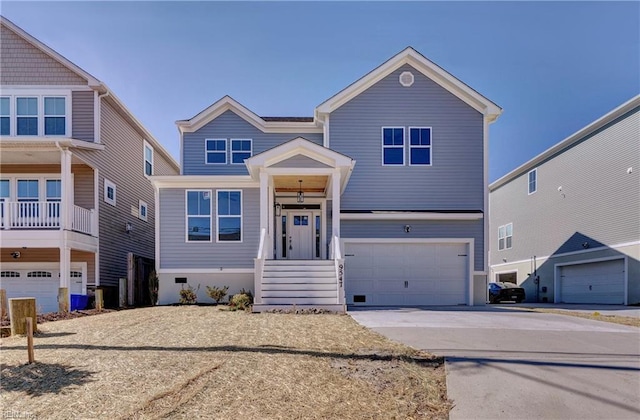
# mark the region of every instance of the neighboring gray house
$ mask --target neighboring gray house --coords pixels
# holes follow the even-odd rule
[[[0,17],[0,109],[1,113],[0,150],[0,287],[6,289],[8,297],[36,296],[38,312],[57,311],[58,287],[68,287],[71,294],[85,294],[98,287],[106,289],[105,298],[116,304],[118,279],[134,276],[128,269],[128,261],[146,261],[153,267],[155,220],[154,190],[149,177],[153,175],[170,175],[179,173],[178,165],[105,85],[3,17]],[[131,299],[145,290],[132,290]]]
[[[528,302],[631,304],[640,303],[640,95],[632,99],[496,181],[490,185],[490,245],[491,281],[508,281],[522,285],[526,290]]]
[[[484,304],[488,264],[486,256],[487,161],[488,127],[500,114],[502,109],[409,47],[315,108],[314,118],[260,117],[228,96],[221,99],[189,120],[179,121],[182,176],[152,177],[158,191],[156,264],[160,280],[160,303],[177,302],[180,287],[201,285],[199,299],[207,302],[205,285],[228,285],[232,294],[243,288],[254,291],[257,311],[278,305],[310,305],[342,310],[346,305],[419,305]]]

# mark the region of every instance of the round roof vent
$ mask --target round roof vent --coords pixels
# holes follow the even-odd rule
[[[411,72],[407,71],[401,73],[399,77],[399,81],[402,86],[407,87],[411,86],[414,82],[414,76]]]

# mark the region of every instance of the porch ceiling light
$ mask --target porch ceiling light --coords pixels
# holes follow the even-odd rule
[[[297,202],[299,203],[303,203],[304,201],[304,193],[302,190],[302,180],[298,180],[299,184],[300,184],[298,193],[297,194]]]

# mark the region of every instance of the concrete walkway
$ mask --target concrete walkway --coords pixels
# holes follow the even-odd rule
[[[521,311],[495,306],[477,307],[404,308],[350,309],[349,313],[356,321],[392,339],[435,354],[445,356],[446,363],[448,395],[455,405],[450,414],[450,419],[640,419],[640,329],[631,327],[561,315]]]

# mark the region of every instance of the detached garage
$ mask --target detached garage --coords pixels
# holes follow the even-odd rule
[[[556,265],[555,303],[611,304],[626,304],[626,266],[624,257],[606,260],[581,263],[574,263],[563,265]]]
[[[412,305],[416,306],[429,305],[447,305],[472,304],[472,274],[470,266],[472,247],[469,242],[434,242],[427,240],[417,240],[412,242],[388,239],[344,239],[345,275],[345,291],[347,304],[360,305],[395,306]]]
[[[36,309],[39,313],[58,312],[58,290],[60,283],[59,264],[47,264],[13,263],[11,264],[3,264],[0,273],[0,283],[2,288],[6,290],[7,298],[32,297],[36,298]],[[70,274],[70,294],[86,294],[86,269],[83,264],[77,265],[72,263]]]

